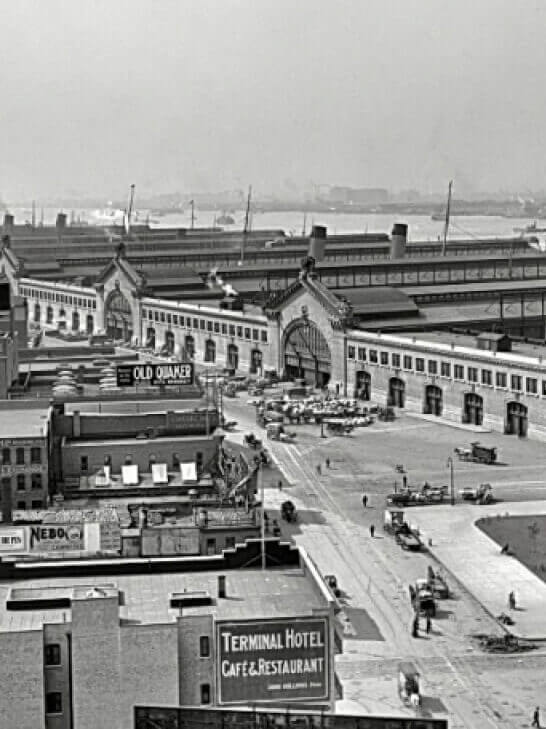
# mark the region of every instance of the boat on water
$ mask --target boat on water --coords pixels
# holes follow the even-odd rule
[[[519,233],[524,235],[527,234],[542,233],[546,233],[546,227],[540,227],[536,221],[533,222],[524,227],[516,227],[513,229],[515,233]]]
[[[231,225],[235,224],[235,219],[230,215],[226,213],[224,213],[221,215],[216,219],[216,223],[220,225]]]
[[[95,210],[90,213],[88,217],[88,224],[100,227],[126,227],[127,223],[127,211],[121,209],[109,208]],[[133,211],[131,214],[131,225],[135,225],[158,224],[157,220],[152,218],[149,211]]]

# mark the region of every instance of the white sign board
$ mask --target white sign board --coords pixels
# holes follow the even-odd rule
[[[152,478],[154,484],[168,484],[168,479],[167,464],[152,464]]]
[[[197,483],[197,475],[196,466],[195,462],[190,462],[188,463],[181,463],[180,466],[181,475],[182,483]]]
[[[21,552],[25,550],[25,534],[26,530],[23,528],[2,528],[0,531],[0,553],[7,552]]]
[[[126,465],[122,466],[122,479],[123,485],[127,486],[132,485],[138,485],[139,481],[138,469],[138,465]]]

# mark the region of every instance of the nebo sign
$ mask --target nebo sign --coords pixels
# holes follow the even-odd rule
[[[117,383],[118,387],[132,386],[140,384],[154,385],[168,385],[172,386],[181,385],[189,385],[193,383],[194,375],[194,368],[192,363],[167,363],[165,364],[151,364],[121,365],[116,368]]]

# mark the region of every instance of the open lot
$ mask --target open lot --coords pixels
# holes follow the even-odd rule
[[[513,656],[483,654],[474,637],[478,633],[502,635],[504,630],[452,574],[447,576],[452,596],[439,602],[431,633],[411,638],[412,610],[408,594],[409,584],[426,575],[427,566],[436,562],[429,552],[405,553],[382,529],[385,498],[403,478],[394,467],[403,463],[410,485],[449,484],[448,456],[454,457],[453,448],[477,441],[498,447],[500,465],[491,466],[455,461],[455,490],[485,482],[491,483],[496,497],[506,502],[544,499],[546,491],[546,455],[542,444],[496,434],[470,432],[403,415],[392,422],[377,422],[348,436],[321,437],[320,425],[286,426],[298,436],[294,445],[265,441],[265,432],[255,424],[254,409],[243,392],[237,399],[225,401],[226,417],[240,421],[233,438],[240,440],[246,432],[253,431],[272,452],[283,475],[283,491],[277,489],[275,472],[266,479],[266,503],[268,511],[276,510],[287,497],[296,504],[299,518],[296,524],[281,522],[283,533],[307,549],[324,574],[336,574],[341,589],[343,610],[340,616],[345,625],[344,652],[335,662],[346,695],[338,710],[412,715],[400,702],[395,685],[397,661],[411,658],[416,662],[425,682],[425,714],[449,717],[451,727],[470,729],[504,729],[529,726],[532,707],[546,698],[546,650]],[[454,508],[459,515],[476,510],[459,501]],[[364,510],[361,499],[364,492],[369,496],[368,507]],[[376,536],[371,539],[369,526],[376,526]],[[405,514],[411,523],[411,508]],[[429,506],[431,517],[437,507]]]

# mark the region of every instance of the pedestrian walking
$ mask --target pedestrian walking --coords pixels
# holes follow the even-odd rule
[[[326,463],[326,468],[329,469],[330,467],[330,459],[328,458],[326,458],[325,465]]]
[[[533,716],[533,720],[531,726],[534,727],[539,727],[540,729],[540,710],[538,706],[537,706],[534,711]]]
[[[375,526],[372,524],[370,527],[370,534],[373,539],[375,531]]]
[[[419,636],[419,619],[417,615],[416,615],[413,620],[412,625],[412,637],[414,638],[418,638]]]
[[[321,476],[322,469],[320,464],[317,464],[316,469],[318,476]]]
[[[365,493],[362,498],[363,507],[365,508],[367,507],[368,499],[367,495]]]
[[[407,488],[407,476],[405,475],[403,475],[403,489],[406,490]]]
[[[426,619],[426,633],[429,634],[430,634],[432,625],[431,618],[429,614],[427,614]]]
[[[510,609],[515,609],[516,607],[516,602],[515,593],[516,592],[512,591],[509,593],[508,600],[508,605]]]
[[[280,479],[278,482],[278,490],[281,491],[282,491],[282,482]]]

